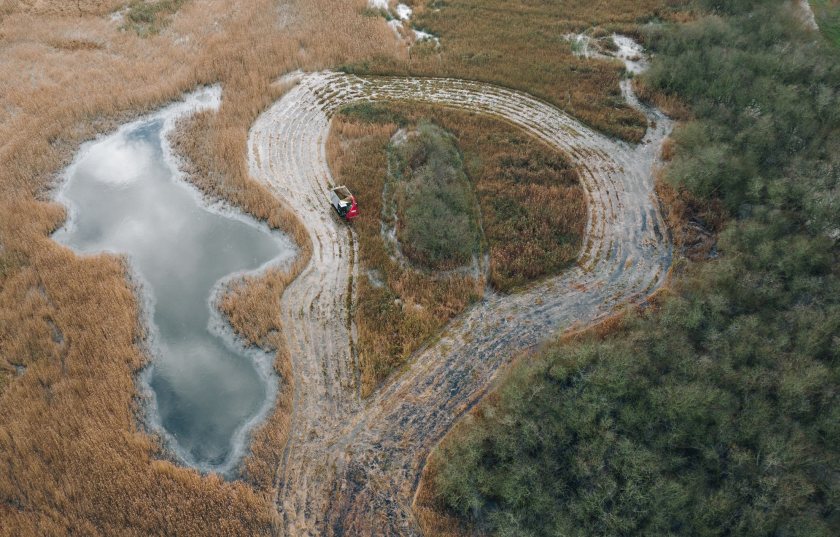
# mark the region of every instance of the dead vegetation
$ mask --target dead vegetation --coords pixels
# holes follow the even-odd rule
[[[244,462],[244,474],[257,491],[240,482],[229,483],[154,459],[158,446],[136,426],[134,373],[145,364],[136,300],[122,260],[105,254],[81,259],[47,238],[65,219],[65,209],[48,200],[47,191],[80,143],[201,84],[221,82],[224,93],[219,113],[203,114],[184,125],[177,147],[187,158],[190,176],[206,194],[226,199],[297,238],[305,254],[307,246],[294,219],[271,195],[248,178],[244,159],[248,127],[261,110],[284,90],[271,85],[278,75],[297,68],[314,69],[375,58],[390,70],[480,78],[518,87],[547,98],[597,126],[633,139],[639,119],[616,102],[618,69],[571,57],[558,39],[560,27],[535,25],[526,36],[527,24],[512,24],[507,19],[514,5],[488,2],[458,45],[459,27],[443,31],[444,17],[428,26],[446,37],[443,55],[425,54],[418,46],[409,63],[382,20],[364,15],[365,0],[254,1],[235,5],[225,0],[179,3],[155,32],[123,31],[116,13],[130,4],[120,0],[41,1],[0,0],[0,287],[0,520],[0,535],[126,534],[234,535],[271,533],[276,524],[272,488],[287,429],[288,390],[281,395],[277,410],[254,436],[251,457]],[[221,305],[240,335],[278,350],[276,369],[283,378],[290,376],[274,305],[291,275],[274,271],[232,289]],[[580,29],[596,21],[629,22],[651,3],[598,4],[557,7],[577,16]],[[529,9],[527,15],[545,21],[568,19],[568,15]],[[600,9],[591,21],[583,10]],[[480,39],[484,31],[492,43]]]
[[[484,279],[467,272],[455,272],[442,277],[435,273],[407,268],[393,258],[381,234],[382,192],[388,171],[387,150],[390,138],[399,127],[430,121],[454,135],[479,206],[485,239],[489,247],[489,283],[498,290],[507,291],[557,273],[574,260],[578,252],[586,218],[586,199],[575,172],[563,156],[504,122],[473,114],[412,103],[395,105],[358,105],[333,119],[333,127],[327,143],[327,157],[336,180],[351,187],[364,210],[353,223],[358,235],[361,269],[355,308],[363,392],[365,396],[416,349],[469,304],[483,295]]]
[[[637,24],[652,20],[678,17],[677,6],[682,3],[672,0],[598,0],[590,2],[535,2],[524,0],[416,0],[408,3],[414,8],[413,25],[440,38],[440,45],[426,40],[415,44],[408,59],[381,58],[347,66],[352,71],[385,74],[410,74],[424,76],[447,76],[485,81],[525,91],[550,102],[599,130],[632,141],[639,141],[644,133],[646,123],[642,114],[626,105],[619,90],[619,81],[625,75],[621,63],[580,57],[573,54],[572,44],[566,37],[569,33],[589,32],[596,36],[615,31],[633,34]]]
[[[395,124],[365,124],[339,115],[334,121],[326,151],[336,181],[347,184],[355,194],[363,211],[354,221],[359,243],[359,261],[362,268],[354,314],[357,325],[362,394],[366,397],[396,367],[400,365],[419,344],[465,308],[469,302],[481,296],[482,283],[465,274],[438,279],[431,274],[404,267],[390,256],[380,233],[382,206],[382,191],[387,171],[386,147],[390,138],[397,128]]]
[[[296,68],[319,68],[371,54],[398,54],[387,28],[359,14],[362,4],[322,0],[277,4],[265,0],[238,5],[235,10],[225,1],[185,2],[159,33],[145,37],[119,29],[120,23],[109,16],[126,2],[5,2],[0,5],[0,141],[0,327],[0,535],[142,535],[156,533],[186,535],[251,535],[271,533],[277,522],[271,488],[287,425],[283,405],[255,435],[251,457],[244,465],[245,475],[257,489],[154,460],[158,449],[154,440],[137,429],[134,374],[146,363],[136,301],[123,261],[109,254],[80,258],[48,239],[65,217],[64,208],[47,200],[47,190],[80,143],[201,84],[220,82],[224,92],[221,110],[190,122],[190,143],[180,143],[200,188],[210,195],[223,198],[299,238],[294,221],[269,193],[246,177],[245,146],[248,127],[261,109],[283,90],[270,86],[278,75]],[[278,346],[275,304],[289,275],[274,272],[235,290],[222,302],[240,334],[256,342]],[[318,39],[316,30],[323,24],[333,28],[332,41]],[[278,349],[277,369],[281,376],[289,376],[282,349]]]

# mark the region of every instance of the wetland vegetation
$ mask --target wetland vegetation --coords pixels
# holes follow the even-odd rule
[[[364,393],[368,393],[448,320],[483,295],[485,283],[504,293],[558,272],[574,261],[580,247],[586,215],[586,198],[575,171],[566,157],[509,124],[483,116],[415,103],[363,104],[348,106],[334,120],[327,154],[337,181],[348,184],[366,209],[354,223],[358,236],[362,270],[354,313],[359,331],[358,340]],[[429,125],[429,135],[413,143],[435,148],[449,162],[443,169],[461,170],[467,183],[456,183],[455,193],[469,210],[479,212],[459,230],[468,238],[459,237],[455,244],[463,248],[461,263],[473,257],[478,241],[484,242],[489,264],[482,272],[483,258],[475,269],[439,276],[427,269],[417,271],[398,263],[382,235],[383,191],[389,172],[388,156],[394,134],[401,128],[408,132],[420,125]],[[403,156],[393,166],[416,164],[420,169],[427,160],[414,158],[422,149],[416,145],[396,145]],[[420,217],[431,227],[444,221],[421,211]],[[479,221],[484,238],[475,233]]]
[[[696,2],[699,15],[694,22],[648,30],[646,41],[657,54],[643,82],[649,90],[683,100],[694,118],[675,132],[672,159],[662,179],[692,206],[685,224],[701,225],[717,201],[725,221],[712,259],[701,263],[681,262],[672,288],[641,311],[628,311],[604,328],[550,346],[536,357],[525,359],[435,453],[430,473],[436,497],[459,522],[496,535],[690,534],[695,535],[835,535],[840,527],[836,473],[840,465],[840,421],[837,386],[840,379],[840,278],[838,274],[838,185],[840,125],[840,68],[835,49],[801,26],[786,2]]]

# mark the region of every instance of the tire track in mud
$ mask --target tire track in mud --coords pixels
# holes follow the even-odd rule
[[[432,447],[485,392],[499,369],[518,352],[534,346],[574,324],[589,324],[625,303],[642,299],[663,283],[671,261],[671,248],[654,194],[653,169],[663,140],[673,123],[657,111],[640,107],[627,80],[621,84],[629,103],[643,111],[650,121],[644,142],[634,146],[600,135],[563,112],[523,93],[481,83],[450,79],[364,78],[332,72],[297,74],[298,85],[258,118],[249,135],[249,165],[252,176],[270,185],[295,210],[309,232],[313,247],[312,261],[282,296],[282,317],[295,377],[294,410],[277,502],[288,535],[417,535],[410,507],[422,467]],[[576,266],[523,292],[507,296],[489,294],[448,326],[441,338],[420,351],[368,401],[359,400],[347,308],[348,279],[354,271],[355,241],[331,214],[325,197],[332,180],[324,151],[331,115],[348,102],[414,100],[485,114],[506,120],[565,153],[579,166],[581,180],[589,198],[586,237]]]

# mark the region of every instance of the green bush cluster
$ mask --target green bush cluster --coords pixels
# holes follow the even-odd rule
[[[787,535],[840,535],[840,281],[838,277],[838,240],[840,233],[840,60],[835,51],[802,31],[783,2],[705,1],[700,6],[712,13],[691,23],[652,31],[647,40],[657,53],[646,82],[654,88],[682,97],[697,118],[676,132],[677,151],[666,180],[704,199],[718,198],[727,208],[730,220],[718,240],[718,259],[688,268],[656,310],[625,317],[616,335],[574,343],[556,344],[512,373],[491,401],[481,406],[434,454],[438,469],[434,484],[447,508],[462,518],[496,535]]]
[[[840,207],[837,203],[837,156],[840,152],[840,138],[836,137],[840,114],[840,66],[836,51],[813,39],[778,1],[761,3],[747,15],[725,18],[713,16],[671,31],[653,33],[650,38],[659,55],[646,79],[651,85],[666,92],[676,94],[692,104],[697,119],[675,133],[680,152],[668,175],[672,183],[687,187],[701,198],[717,197],[724,201],[734,216],[749,217],[752,210],[783,211],[794,216],[813,233],[835,230],[840,219]]]
[[[478,223],[478,206],[454,137],[439,127],[429,122],[421,122],[404,141],[390,144],[391,172],[399,221],[398,236],[403,251],[410,260],[431,269],[449,269],[468,264],[474,255],[478,254],[481,244],[481,232]]]

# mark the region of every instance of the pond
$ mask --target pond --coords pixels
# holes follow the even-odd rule
[[[245,348],[213,304],[227,281],[274,264],[288,263],[296,252],[290,239],[239,213],[209,204],[181,177],[166,139],[177,119],[194,111],[219,106],[219,88],[205,88],[187,96],[184,101],[120,128],[117,132],[86,144],[68,170],[57,199],[69,207],[70,216],[65,226],[54,234],[54,239],[82,254],[109,252],[126,255],[142,296],[152,358],[150,366],[140,372],[140,390],[148,396],[146,424],[165,439],[166,448],[183,463],[204,471],[231,472],[246,451],[249,431],[272,409],[279,382],[272,369],[273,355],[256,348]]]

